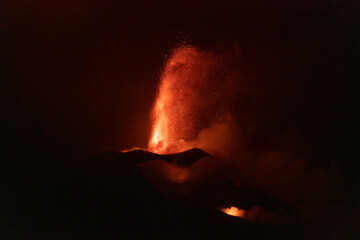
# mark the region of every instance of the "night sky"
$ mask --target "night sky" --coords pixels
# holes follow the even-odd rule
[[[308,160],[308,166],[319,166],[324,169],[337,169],[340,180],[336,182],[343,191],[351,204],[358,203],[359,181],[358,174],[359,148],[359,88],[360,12],[359,3],[355,1],[294,1],[290,4],[286,1],[106,1],[6,1],[0,3],[0,36],[1,158],[0,176],[3,198],[16,203],[16,199],[23,198],[23,189],[40,187],[42,174],[57,173],[71,169],[95,154],[112,149],[118,150],[135,146],[146,148],[150,132],[151,123],[149,113],[155,98],[159,79],[166,55],[179,43],[185,42],[209,51],[226,52],[236,49],[241,52],[241,63],[239,67],[247,91],[245,96],[239,96],[240,100],[248,103],[237,102],[232,106],[242,117],[243,111],[251,113],[245,120],[240,121],[246,129],[257,129],[250,132],[246,144],[251,148],[263,150],[283,146],[293,154],[299,154]]]

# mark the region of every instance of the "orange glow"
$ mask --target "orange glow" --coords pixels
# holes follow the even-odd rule
[[[221,208],[220,210],[229,215],[237,217],[244,218],[246,217],[246,210],[242,209],[237,209],[239,208],[233,206],[229,208]]]
[[[182,183],[189,179],[190,175],[190,169],[188,168],[183,168],[172,165],[168,165],[168,167],[166,173],[167,178],[172,182],[178,183]]]
[[[191,59],[195,58],[199,54],[193,47],[183,47],[176,50],[166,64],[162,76],[156,101],[152,111],[152,116],[154,120],[152,135],[149,144],[149,150],[158,153],[168,153],[176,151],[180,151],[180,149],[171,149],[171,147],[175,147],[175,142],[179,140],[184,136],[184,132],[190,130],[185,125],[186,116],[189,115],[189,105],[192,99],[191,96],[185,96],[187,92],[192,92],[185,83],[191,81],[191,70],[185,66],[191,66]],[[178,144],[177,144],[176,148],[180,148]]]
[[[217,68],[218,64],[217,60],[214,54],[209,53],[202,51],[190,46],[181,46],[175,50],[166,63],[161,76],[158,93],[152,111],[153,124],[152,131],[148,147],[149,151],[162,154],[183,151],[195,147],[191,143],[196,137],[200,130],[199,123],[200,115],[208,112],[203,110],[207,103],[215,100],[206,94],[207,99],[206,101],[204,92],[208,92],[209,85],[212,93],[217,81],[209,80],[213,70]]]
[[[173,153],[187,150],[195,147],[200,148],[211,153],[223,148],[229,144],[232,130],[232,118],[228,107],[232,97],[236,97],[238,72],[232,67],[236,61],[235,59],[228,60],[223,56],[187,45],[178,47],[174,50],[165,63],[160,79],[159,87],[151,113],[153,123],[148,146],[149,151],[161,154]]]

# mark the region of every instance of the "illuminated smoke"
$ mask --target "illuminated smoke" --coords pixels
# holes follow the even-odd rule
[[[152,111],[153,126],[148,148],[150,151],[158,153],[169,153],[182,151],[194,147],[199,147],[211,153],[221,153],[227,149],[232,135],[233,120],[228,107],[229,100],[233,97],[236,91],[236,76],[235,71],[231,69],[223,57],[213,53],[201,50],[191,46],[181,46],[174,50],[165,65],[161,76],[158,93]]]

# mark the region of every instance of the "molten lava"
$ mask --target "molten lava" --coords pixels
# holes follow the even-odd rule
[[[246,210],[242,209],[237,209],[239,208],[233,206],[229,208],[221,208],[220,210],[229,215],[237,217],[244,218],[246,215]]]
[[[193,85],[197,79],[195,67],[198,67],[201,53],[193,47],[181,47],[175,51],[166,64],[162,75],[157,98],[152,112],[154,121],[152,136],[149,143],[149,150],[158,153],[168,153],[176,151],[186,150],[190,146],[185,146],[184,138],[189,136],[193,130],[192,107],[196,102],[196,98]]]
[[[153,122],[152,131],[148,146],[148,150],[152,152],[163,154],[183,151],[195,147],[203,147],[197,141],[200,133],[220,119],[227,113],[225,108],[226,104],[225,101],[232,95],[234,90],[233,77],[227,70],[226,65],[222,57],[211,52],[203,51],[191,46],[181,46],[174,50],[165,64],[160,80],[159,88],[155,102],[152,111],[152,118]]]

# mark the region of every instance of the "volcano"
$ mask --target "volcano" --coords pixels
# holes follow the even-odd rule
[[[0,240],[149,239],[360,239],[360,137],[360,70],[360,8],[359,1],[250,1],[84,1],[5,1],[1,4],[0,77],[1,118],[0,131]]]

